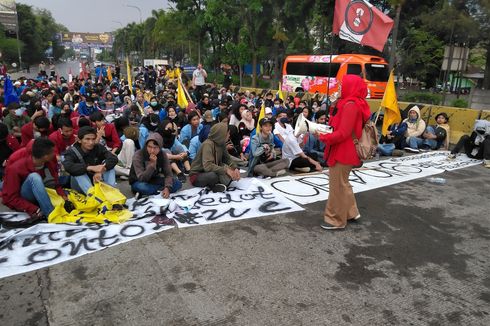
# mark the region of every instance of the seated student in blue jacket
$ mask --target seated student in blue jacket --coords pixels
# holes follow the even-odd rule
[[[325,143],[321,142],[315,135],[314,133],[309,133],[307,140],[303,148],[303,152],[308,156],[321,163],[321,165],[325,166],[324,154],[325,148]],[[327,119],[326,112],[324,110],[316,112],[316,123],[321,124],[326,124]]]
[[[200,132],[202,128],[202,126],[200,123],[200,118],[199,114],[195,111],[193,111],[189,113],[188,118],[189,123],[182,128],[180,132],[179,141],[181,143],[187,146],[190,142],[190,140]]]

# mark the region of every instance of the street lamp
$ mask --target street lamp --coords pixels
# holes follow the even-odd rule
[[[120,21],[116,21],[114,20],[111,22],[119,24],[123,29],[124,27],[124,26]]]
[[[142,23],[142,14],[141,10],[138,6],[132,5],[127,5],[127,7],[134,8],[138,10],[139,12],[140,19],[140,23]]]

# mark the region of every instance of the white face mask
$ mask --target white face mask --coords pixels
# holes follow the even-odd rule
[[[15,115],[18,116],[22,116],[24,112],[25,109],[24,108],[20,108],[15,110]]]
[[[40,137],[41,137],[41,133],[39,131],[35,131],[33,132],[34,138],[35,139],[36,139]]]

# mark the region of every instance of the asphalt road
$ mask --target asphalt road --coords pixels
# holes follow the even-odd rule
[[[362,215],[360,222],[351,223],[345,231],[325,231],[319,227],[324,206],[323,202],[307,205],[306,211],[213,225],[166,231],[44,269],[0,280],[0,325],[305,325],[490,325],[490,177],[489,170],[479,166],[443,174],[448,184],[434,185],[422,179],[362,193],[356,195]]]

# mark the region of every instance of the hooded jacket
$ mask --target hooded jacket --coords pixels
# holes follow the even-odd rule
[[[206,172],[214,172],[222,175],[226,174],[226,168],[236,168],[226,148],[228,126],[224,123],[219,123],[212,126],[207,140],[203,142],[193,162],[192,163],[190,173],[191,175]]]
[[[417,137],[421,136],[424,132],[426,128],[426,124],[424,120],[421,119],[420,109],[416,106],[414,106],[409,110],[407,119],[403,120],[407,125],[407,129],[405,133],[405,137]],[[414,111],[417,113],[417,118],[415,122],[411,122],[409,116],[410,118],[410,112],[411,112]]]
[[[129,183],[132,184],[138,181],[142,182],[151,183],[152,179],[162,174],[165,176],[165,187],[171,188],[173,183],[173,175],[169,160],[166,153],[162,151],[163,143],[163,138],[157,133],[153,131],[148,137],[143,148],[135,152],[130,170]],[[149,141],[155,141],[161,149],[157,155],[157,160],[156,165],[149,164],[150,162],[149,156],[146,147]]]

